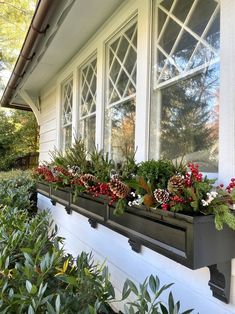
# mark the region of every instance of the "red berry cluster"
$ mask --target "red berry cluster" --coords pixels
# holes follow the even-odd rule
[[[43,179],[48,182],[58,182],[58,178],[54,177],[53,173],[52,172],[48,167],[44,166],[39,166],[35,171],[40,177],[41,175]]]
[[[87,188],[87,192],[89,193],[94,197],[99,197],[101,195],[105,195],[109,200],[110,198],[109,205],[111,205],[118,200],[118,197],[112,193],[112,192],[109,187],[109,184],[105,183],[101,183],[99,182],[95,185]]]
[[[61,174],[68,177],[72,177],[70,173],[65,169],[61,167],[57,166],[55,166],[54,169],[57,173],[58,171],[58,174]]]
[[[84,186],[84,185],[80,179],[81,178],[75,177],[77,178],[73,178],[71,181],[71,184],[74,185],[80,186]]]
[[[174,202],[175,203],[185,203],[186,202],[185,199],[184,199],[181,197],[177,195],[173,195],[175,196],[170,197],[170,200]]]
[[[165,211],[167,211],[169,208],[169,204],[163,203],[162,205],[161,203],[161,208]]]
[[[226,188],[227,192],[230,193],[231,193],[232,189],[235,188],[235,178],[232,178],[229,184]]]
[[[188,163],[188,167],[190,170],[190,172],[187,172],[185,176],[185,183],[188,187],[192,186],[193,181],[200,182],[202,182],[203,177],[202,173],[199,172],[199,168],[198,164]]]

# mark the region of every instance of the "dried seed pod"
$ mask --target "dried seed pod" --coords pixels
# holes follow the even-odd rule
[[[175,175],[173,176],[169,179],[167,188],[169,192],[174,194],[175,193],[179,192],[183,189],[185,182],[185,180],[183,176],[179,175]]]
[[[85,187],[88,187],[92,185],[97,182],[97,178],[94,175],[90,174],[85,174],[81,176],[79,177],[81,178],[79,178],[82,183],[83,183]]]
[[[161,189],[156,189],[154,192],[154,196],[157,202],[161,204],[167,203],[169,200],[169,192],[167,190]]]
[[[109,185],[111,192],[117,196],[119,198],[124,198],[128,195],[129,191],[130,191],[128,186],[124,183],[119,180],[120,179],[115,178],[110,181]]]

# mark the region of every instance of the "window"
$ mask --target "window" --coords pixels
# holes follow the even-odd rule
[[[62,86],[62,145],[63,151],[67,147],[71,145],[72,139],[72,116],[73,96],[73,82],[71,78],[65,82]]]
[[[88,151],[92,151],[95,146],[95,140],[96,118],[96,100],[97,78],[97,59],[93,57],[81,68],[80,73],[80,116],[79,114],[80,120],[79,127],[81,136],[85,143],[86,147]]]
[[[106,92],[105,125],[105,134],[104,147],[106,152],[109,152],[111,158],[117,161],[121,160],[127,155],[134,151],[135,117],[136,99],[135,101],[136,89],[137,52],[137,22],[135,20],[125,26],[114,38],[107,43],[106,51],[107,61],[106,73],[107,77]]]
[[[200,165],[200,169],[205,172],[218,172],[218,147],[219,79],[220,19],[218,1],[212,0],[155,0],[155,7],[153,49],[153,65],[152,69],[153,79],[150,119],[150,139],[149,152],[150,158],[163,158],[176,159],[196,162]]]

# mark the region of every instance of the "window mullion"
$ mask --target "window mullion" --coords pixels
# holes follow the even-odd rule
[[[186,18],[184,23],[180,23],[181,29],[177,37],[169,54],[169,57],[172,58],[172,55],[175,51],[176,47],[177,47],[179,42],[181,39],[184,32],[184,29],[188,22],[199,0],[195,0],[191,8],[190,9],[188,14]],[[167,66],[167,62],[165,62],[164,66],[161,72],[161,73],[158,78],[157,83],[158,85],[158,81],[159,83],[164,73]],[[182,70],[178,71],[181,72]],[[170,13],[169,16],[171,16]]]
[[[219,9],[219,4],[218,4],[211,17],[208,23],[201,36],[201,38],[204,38],[205,35],[209,29],[215,18],[217,13],[218,13]],[[203,43],[200,41],[202,40],[198,41],[196,46],[190,58],[186,67],[185,66],[185,71],[187,71],[191,63],[191,61],[195,55],[200,44]]]

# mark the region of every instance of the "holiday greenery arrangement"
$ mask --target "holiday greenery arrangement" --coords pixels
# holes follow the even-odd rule
[[[127,158],[121,163],[116,164],[101,152],[95,151],[89,155],[86,151],[82,140],[78,139],[73,146],[67,149],[63,155],[60,151],[56,151],[51,154],[52,160],[50,164],[44,164],[38,167],[35,171],[36,177],[40,180],[46,181],[54,187],[70,187],[75,195],[82,192],[97,197],[101,196],[106,198],[110,206],[115,206],[115,213],[119,215],[123,214],[127,206],[144,206],[145,210],[150,210],[154,212],[157,208],[164,211],[179,212],[185,214],[194,216],[199,215],[214,215],[215,219],[215,225],[218,230],[222,229],[224,224],[235,230],[235,217],[230,208],[235,201],[235,178],[232,178],[230,183],[226,188],[223,185],[215,186],[215,181],[203,176],[199,171],[198,165],[191,163],[185,165],[181,163],[178,165],[169,160],[153,160],[142,162],[138,164],[135,161],[134,155]]]

